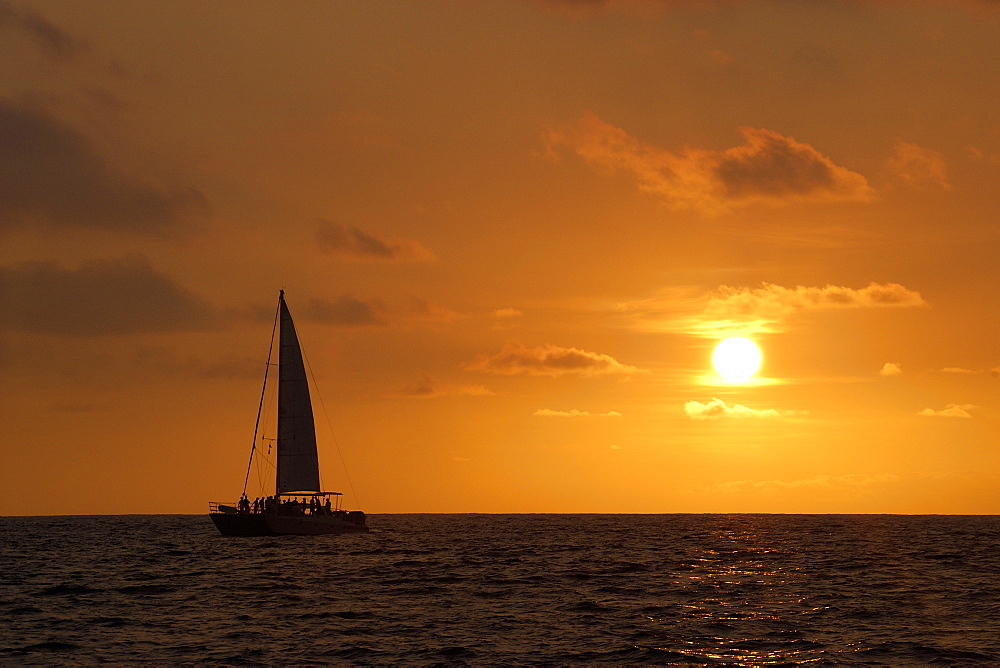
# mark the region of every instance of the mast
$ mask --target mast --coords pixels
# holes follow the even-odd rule
[[[279,291],[279,362],[277,463],[276,490],[278,494],[293,492],[320,492],[319,473],[315,428],[307,378],[300,346],[293,322],[284,299],[284,290]]]
[[[268,373],[271,365],[271,357],[273,352],[275,332],[277,328],[279,311],[276,309],[266,364],[264,378],[255,426],[252,445],[243,491],[245,497],[253,458],[255,451],[260,422],[267,384]],[[279,295],[279,302],[281,298]]]

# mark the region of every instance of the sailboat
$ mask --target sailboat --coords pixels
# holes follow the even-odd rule
[[[336,534],[368,531],[365,514],[360,511],[347,511],[340,508],[341,492],[323,491],[320,482],[316,432],[307,378],[301,349],[292,319],[281,289],[279,296],[265,376],[243,494],[237,503],[210,502],[210,518],[224,536],[259,536]],[[278,358],[277,444],[275,494],[251,503],[246,495],[246,487],[257,444],[257,440],[274,343],[275,329],[279,335]]]

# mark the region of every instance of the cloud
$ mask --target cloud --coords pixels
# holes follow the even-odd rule
[[[492,325],[495,330],[500,330],[516,328],[519,324],[521,319],[524,315],[522,311],[514,308],[501,308],[493,311],[490,315],[496,322]]]
[[[400,318],[408,322],[451,322],[462,318],[462,315],[434,301],[413,295],[407,295],[402,299],[397,308]]]
[[[920,411],[918,415],[933,417],[962,418],[970,418],[973,416],[967,411],[977,408],[975,405],[967,404],[950,404],[944,409],[937,411],[930,408],[926,408]]]
[[[496,355],[481,355],[466,365],[465,369],[503,375],[515,375],[520,374],[550,376],[558,376],[572,374],[583,376],[593,376],[611,374],[629,374],[638,373],[643,370],[619,362],[609,355],[585,351],[575,348],[565,348],[549,344],[532,348],[528,348],[517,342],[509,342]]]
[[[599,417],[621,417],[621,413],[614,411],[610,411],[603,413],[592,413],[588,411],[581,411],[576,409],[572,409],[568,411],[562,411],[547,409],[538,409],[533,414],[534,416],[547,417],[566,417],[570,418],[577,417],[588,417],[592,416]]]
[[[828,285],[822,287],[798,286],[790,288],[764,282],[759,288],[720,286],[711,294],[697,293],[692,289],[676,288],[667,289],[648,299],[616,305],[616,310],[634,319],[637,327],[659,331],[670,331],[710,338],[738,335],[746,336],[784,331],[786,320],[795,313],[806,311],[857,308],[895,308],[927,306],[920,293],[894,283],[879,284],[874,282],[863,288]]]
[[[696,400],[688,401],[684,406],[684,413],[693,420],[705,420],[727,418],[771,418],[798,414],[793,411],[779,411],[775,409],[754,409],[738,404],[729,407],[723,400],[713,397],[709,403],[702,403]]]
[[[548,131],[545,141],[550,154],[555,156],[560,148],[568,149],[595,167],[630,172],[635,176],[641,190],[660,196],[673,207],[694,209],[709,213],[718,213],[734,207],[756,202],[780,204],[795,200],[832,201],[868,201],[874,197],[873,191],[864,177],[837,165],[810,146],[766,129],[744,127],[739,129],[745,140],[744,145],[721,151],[687,148],[678,154],[656,146],[641,143],[621,129],[606,123],[590,112],[574,123]]]
[[[882,368],[879,372],[879,375],[885,377],[900,375],[902,372],[901,366],[897,364],[886,362]]]
[[[880,284],[872,282],[866,287],[858,289],[841,286],[828,285],[821,287],[810,287],[800,286],[789,288],[773,284],[763,283],[761,288],[720,286],[711,298],[706,311],[714,315],[740,315],[749,314],[776,317],[784,316],[797,311],[824,309],[896,307],[911,307],[927,305],[919,293],[896,283]]]
[[[901,479],[898,474],[850,474],[835,476],[822,474],[806,478],[787,481],[777,480],[762,480],[758,481],[746,480],[730,481],[716,485],[713,489],[723,492],[740,494],[750,491],[759,491],[772,492],[790,490],[823,490],[835,488],[853,489],[870,486],[897,482]]]
[[[50,410],[59,413],[89,413],[101,410],[100,406],[92,402],[78,401],[74,402],[58,401],[50,404]]]
[[[740,129],[747,143],[743,146],[728,149],[719,156],[714,167],[716,177],[725,185],[727,199],[747,201],[773,199],[779,201],[789,198],[812,199],[827,201],[866,201],[872,198],[873,193],[864,177],[834,164],[810,146],[768,130],[745,127]]]
[[[791,288],[765,283],[759,288],[720,286],[710,298],[703,315],[710,323],[731,325],[741,323],[758,332],[773,332],[781,330],[783,321],[793,313],[814,310],[860,308],[914,307],[927,305],[920,294],[901,285],[892,283],[880,284],[872,282],[866,287],[858,289],[831,285],[820,287],[798,286]]]
[[[99,155],[81,134],[44,113],[0,100],[0,227],[15,223],[28,224],[42,222],[57,226],[78,226],[119,231],[123,230],[161,234],[171,229],[182,221],[207,215],[209,208],[204,195],[192,188],[162,187],[133,178],[115,169]]]
[[[886,169],[893,175],[896,180],[908,188],[920,190],[951,190],[952,187],[948,179],[946,161],[941,153],[899,140],[897,140],[895,147],[895,154],[885,162]]]
[[[407,386],[400,392],[398,396],[422,398],[433,398],[443,396],[463,395],[468,396],[492,396],[496,394],[482,385],[441,385],[435,382],[426,374],[422,374],[420,380],[413,384]]]
[[[161,346],[139,346],[135,352],[135,363],[146,372],[155,370],[159,373],[209,380],[220,379],[250,379],[259,378],[261,370],[261,360],[244,356],[226,355],[209,359],[202,359],[191,355],[181,356],[173,349]]]
[[[372,326],[383,326],[387,324],[383,317],[384,307],[376,300],[363,301],[346,295],[333,300],[321,299],[313,299],[306,305],[305,317],[324,324],[349,327]]]
[[[980,373],[976,371],[963,368],[955,367],[949,367],[941,369],[941,373],[960,374],[970,375]]]
[[[624,4],[631,4],[626,0],[534,0],[537,4],[548,10],[573,16],[580,16],[592,13],[596,13],[611,7]],[[632,0],[632,4],[636,1]]]
[[[413,295],[402,295],[385,300],[374,298],[362,299],[347,294],[336,298],[314,298],[307,302],[302,312],[305,317],[323,324],[346,327],[389,326],[402,327],[432,325],[439,323],[448,323],[463,317],[459,314],[435,302]]]
[[[349,227],[321,219],[315,237],[320,249],[324,252],[355,260],[398,262],[413,261],[425,261],[434,259],[433,253],[415,241],[403,239],[385,238],[365,232],[357,227]]]
[[[68,33],[27,7],[13,7],[7,2],[0,2],[0,32],[13,32],[27,37],[51,58],[58,60],[70,60],[88,49],[85,41]]]
[[[81,336],[115,335],[148,332],[192,331],[210,329],[219,323],[213,308],[192,292],[178,285],[168,276],[153,269],[145,258],[132,256],[118,259],[85,262],[77,269],[66,269],[52,262],[30,262],[11,267],[0,267],[0,327],[36,333]]]

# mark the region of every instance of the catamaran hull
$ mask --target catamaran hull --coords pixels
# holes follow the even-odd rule
[[[223,536],[251,536],[306,535],[322,535],[367,532],[369,527],[339,517],[323,516],[291,516],[255,514],[210,513],[210,517]]]

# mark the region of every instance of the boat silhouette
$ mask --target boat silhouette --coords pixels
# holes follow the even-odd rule
[[[224,536],[259,536],[336,534],[368,531],[365,514],[360,511],[347,511],[340,508],[341,492],[324,491],[320,484],[318,453],[314,418],[303,357],[293,321],[281,290],[279,296],[265,376],[243,494],[237,503],[211,502],[209,516]],[[275,494],[251,503],[246,495],[246,487],[257,444],[257,438],[274,347],[275,332],[278,336],[278,383]]]

